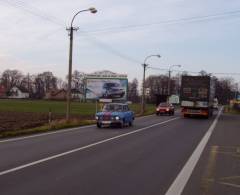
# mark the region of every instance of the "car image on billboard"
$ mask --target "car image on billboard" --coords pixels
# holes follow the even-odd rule
[[[127,87],[128,83],[127,79],[87,79],[86,86],[86,99],[101,99],[99,98],[111,99],[126,100],[127,98]]]

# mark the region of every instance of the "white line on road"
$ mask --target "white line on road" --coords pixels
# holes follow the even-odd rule
[[[49,135],[62,133],[74,131],[86,128],[94,127],[96,125],[86,125],[88,126],[84,126],[72,128],[64,129],[56,131],[49,132],[45,133],[41,133],[36,135],[22,136],[24,137],[12,138],[8,139],[0,140],[0,143],[4,143],[9,142],[17,141],[33,138],[40,137]],[[135,119],[141,119],[153,116],[155,115],[153,114],[151,115],[150,115],[138,117]]]
[[[74,131],[85,128],[89,128],[94,126],[96,125],[87,125],[89,126],[84,126],[73,128],[65,129],[51,132],[38,134],[36,135],[31,135],[17,138],[13,138],[4,140],[1,140],[0,143],[10,142],[22,140],[33,138],[44,136],[48,135],[57,134],[61,133]]]
[[[0,176],[17,171],[28,167],[32,166],[48,161],[61,157],[86,149],[93,147],[97,145],[112,141],[129,135],[134,134],[159,125],[164,124],[178,119],[181,117],[174,117],[176,118],[169,119],[169,120],[154,124],[147,127],[141,128],[128,133],[123,134],[110,138],[91,144],[81,147],[75,149],[62,153],[55,155],[36,161],[23,165],[10,169],[0,172]]]
[[[217,116],[212,124],[202,139],[185,165],[172,184],[168,190],[165,195],[181,195],[181,194],[189,179],[205,147],[216,126],[216,125],[221,114],[223,108],[221,108]]]

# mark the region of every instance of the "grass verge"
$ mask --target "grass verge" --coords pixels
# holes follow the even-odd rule
[[[235,109],[231,107],[228,105],[226,106],[224,106],[224,113],[234,114],[238,114],[239,115],[240,114],[240,110]]]
[[[33,128],[27,129],[16,130],[6,131],[0,131],[0,139],[3,138],[15,137],[20,136],[35,134],[39,133],[43,133],[53,131],[70,128],[83,126],[95,124],[95,120],[85,120],[73,119],[69,121],[67,121],[64,119],[60,120],[57,120],[53,121],[49,124],[45,124],[45,125]],[[154,113],[156,111],[154,110],[147,110],[144,114],[144,116],[150,115]],[[142,116],[143,115],[137,114],[136,113],[136,117]]]
[[[14,130],[8,131],[4,131],[0,132],[0,138],[14,137],[18,136],[29,135],[38,133],[42,133],[50,131],[54,131],[57,130],[70,128],[82,126],[94,124],[96,122],[93,120],[79,120],[73,119],[68,122],[65,120],[58,120],[54,121],[49,124],[45,124],[45,125],[29,129]]]

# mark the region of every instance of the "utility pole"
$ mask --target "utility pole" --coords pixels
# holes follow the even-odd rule
[[[170,96],[171,90],[170,92],[171,88],[170,90],[171,86],[170,88],[171,82],[171,70],[169,68],[168,75],[168,96]]]
[[[76,16],[82,12],[84,12],[88,11],[94,14],[98,11],[93,7],[90,7],[92,8],[82,10],[77,12],[73,17],[71,21],[71,25],[69,29],[66,30],[70,31],[69,36],[70,36],[70,40],[69,55],[69,63],[68,80],[67,97],[67,103],[66,116],[66,120],[69,121],[70,115],[70,108],[71,96],[71,92],[72,74],[72,63],[73,45],[73,32],[78,30],[78,28],[74,28],[73,25],[74,20]]]
[[[171,92],[171,68],[174,67],[179,67],[180,69],[181,65],[172,65],[169,67],[168,76],[168,95],[170,98]]]
[[[151,57],[156,57],[160,58],[161,57],[158,53],[157,55],[151,55],[146,57],[143,64],[142,64],[144,69],[143,73],[143,77],[142,90],[142,94],[141,109],[141,114],[144,114],[145,110],[145,76],[146,68],[148,65],[146,63],[147,59],[149,59]]]
[[[28,93],[30,93],[30,77],[29,72],[27,77],[28,79]]]
[[[143,72],[143,76],[142,91],[142,95],[141,110],[141,114],[143,114],[145,110],[145,75],[147,64],[144,63],[143,65],[144,71]]]
[[[71,98],[71,91],[72,75],[72,59],[73,43],[73,31],[77,31],[78,29],[79,28],[75,28],[71,26],[69,29],[66,30],[70,31],[69,34],[70,39],[69,54],[69,62],[68,79],[67,96],[67,103],[66,120],[68,121],[70,117],[70,108],[71,104],[70,106]]]

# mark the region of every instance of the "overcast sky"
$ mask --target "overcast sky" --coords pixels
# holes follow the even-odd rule
[[[174,64],[182,64],[180,70],[195,71],[205,70],[209,72],[240,72],[239,60],[240,42],[240,0],[150,0],[146,1],[134,0],[43,0],[0,0],[0,73],[7,69],[18,69],[25,73],[37,73],[45,71],[52,71],[55,75],[64,78],[68,69],[68,61],[69,39],[66,29],[75,13],[80,10],[94,6],[98,11],[95,15],[88,12],[80,13],[73,24],[81,29],[74,34],[73,68],[87,73],[102,70],[109,70],[115,72],[128,74],[130,80],[136,77],[141,80],[142,76],[142,69],[141,65],[147,55],[160,54],[161,58],[152,58],[147,61],[153,67],[166,68]],[[166,73],[164,71],[148,70],[147,75],[151,74]],[[234,78],[240,80],[240,75]]]

